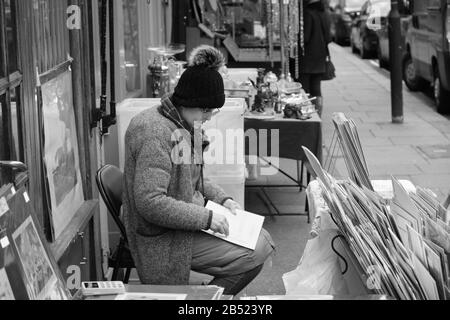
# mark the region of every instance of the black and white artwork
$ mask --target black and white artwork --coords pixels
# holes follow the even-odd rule
[[[32,217],[28,217],[25,221],[13,234],[13,240],[18,252],[19,257],[24,271],[27,283],[27,290],[31,300],[44,300],[53,295],[54,288],[58,281],[57,277],[41,240],[34,224]]]
[[[0,300],[15,300],[12,288],[10,283],[5,269],[1,267],[0,272]]]
[[[70,72],[67,72],[42,85],[43,112],[45,139],[45,161],[49,186],[52,210],[52,220],[55,238],[58,238],[61,233],[70,222],[73,217],[84,201],[80,169],[78,148],[77,133],[73,103],[72,82],[72,76]]]

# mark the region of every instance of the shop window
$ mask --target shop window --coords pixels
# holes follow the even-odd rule
[[[11,150],[11,159],[17,160],[24,161],[22,146],[22,136],[21,115],[20,90],[21,89],[17,88],[11,91],[10,103],[11,113],[11,137],[12,141]]]
[[[425,14],[427,9],[427,5],[426,1],[420,0],[415,0],[413,1],[414,13],[417,14]]]
[[[9,95],[5,94],[0,97],[0,144],[0,160],[4,160],[24,161],[22,138],[22,133],[20,99],[20,92],[19,87],[11,90]],[[2,169],[3,174],[0,182],[0,186],[4,185],[4,184],[13,182],[14,177],[10,175],[10,172],[5,172],[8,170]]]
[[[227,1],[221,1],[225,6],[225,13],[222,21],[214,22],[216,16],[209,14],[208,6],[200,6],[200,2],[198,2],[196,17],[206,25],[212,27],[216,24],[220,25],[224,24],[225,28],[235,37],[237,43],[242,47],[247,47],[260,46],[262,41],[266,41],[266,33],[264,19],[265,11],[264,13],[266,2],[259,0],[243,0],[241,6],[228,6],[229,2]],[[278,6],[278,1],[277,4],[273,5],[275,11]],[[277,33],[274,37],[278,37]]]
[[[140,53],[139,32],[139,19],[138,0],[123,0],[124,34],[125,63],[126,73],[126,89],[127,93],[131,93],[141,89]]]
[[[21,103],[20,103],[22,76],[19,72],[19,60],[17,46],[18,40],[17,36],[16,11],[16,0],[6,0],[0,2],[0,160],[11,161],[20,161],[24,162],[24,154],[22,136]],[[11,183],[16,181],[18,177],[11,170],[4,168],[0,168],[0,187],[6,184]]]
[[[403,15],[410,15],[411,13],[411,7],[412,5],[410,0],[402,0],[404,1],[399,1],[399,5],[400,13]]]
[[[20,109],[18,101],[13,102],[10,98],[9,101],[6,93],[0,97],[0,160],[6,160],[23,161],[23,154],[20,113]],[[13,182],[16,178],[10,170],[4,168],[0,170],[0,186]]]
[[[69,38],[69,31],[66,24],[68,3],[69,4],[68,0],[33,0],[33,19],[32,19],[35,43],[36,56],[39,72],[41,74],[54,70],[58,66],[67,62],[70,51]]]
[[[5,62],[0,56],[0,79],[1,79],[5,78],[6,74],[5,67]],[[0,44],[3,43],[2,36],[0,32]],[[2,50],[0,47],[0,52],[1,54]]]
[[[0,159],[3,160],[9,159],[9,142],[8,144],[9,138],[8,129],[9,125],[9,121],[7,116],[8,112],[7,107],[5,100],[5,95],[3,95],[0,99],[0,141],[3,143],[0,143]]]
[[[18,70],[17,55],[18,55],[17,46],[17,38],[16,34],[17,30],[16,23],[16,1],[10,0],[5,0],[4,3],[5,25],[7,49],[7,54],[9,58],[8,61],[8,71],[10,74]]]

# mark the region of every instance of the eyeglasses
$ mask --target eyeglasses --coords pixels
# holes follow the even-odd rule
[[[203,108],[201,109],[203,114],[207,114],[212,112],[213,117],[214,116],[217,115],[220,111],[220,109],[216,108],[217,109]]]

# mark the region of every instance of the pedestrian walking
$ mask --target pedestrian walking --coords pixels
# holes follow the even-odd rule
[[[321,83],[326,72],[327,64],[327,59],[329,55],[328,45],[331,41],[329,16],[324,5],[321,0],[305,0],[304,5],[304,52],[300,52],[300,69],[299,79],[295,79],[302,84],[305,91],[313,97],[317,98],[315,101],[316,107],[320,116],[322,115],[323,107],[323,98],[321,88]]]

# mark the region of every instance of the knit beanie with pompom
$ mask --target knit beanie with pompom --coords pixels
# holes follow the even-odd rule
[[[215,109],[222,108],[225,103],[225,94],[223,77],[218,71],[224,64],[224,58],[220,51],[210,46],[201,46],[193,50],[188,62],[188,67],[181,77],[175,90],[171,100],[177,106],[181,106],[187,108],[198,108]]]

